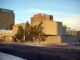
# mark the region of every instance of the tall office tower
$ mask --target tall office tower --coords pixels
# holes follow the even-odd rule
[[[15,23],[15,15],[13,11],[11,10],[0,8],[0,29],[3,30],[12,30],[13,26]]]

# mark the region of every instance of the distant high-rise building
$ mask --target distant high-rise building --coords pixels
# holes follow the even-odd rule
[[[3,30],[12,30],[13,26],[15,23],[15,15],[13,11],[11,10],[0,8],[0,29]]]

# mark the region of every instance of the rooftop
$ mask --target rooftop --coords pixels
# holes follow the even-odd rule
[[[11,10],[0,8],[0,11],[5,12],[13,12],[13,10]]]

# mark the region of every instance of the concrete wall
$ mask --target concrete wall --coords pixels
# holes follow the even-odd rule
[[[46,43],[51,44],[57,44],[62,43],[61,40],[62,40],[61,36],[57,36],[55,35],[53,36],[47,36],[46,41],[45,41],[41,43],[45,43],[48,44]]]
[[[43,25],[44,29],[43,30],[46,35],[58,35],[58,31],[57,22],[49,21],[43,21]]]
[[[47,35],[62,35],[62,24],[60,22],[52,21],[44,21],[43,25],[44,23],[44,31],[46,34]]]
[[[62,35],[62,23],[61,22],[51,21],[42,21],[43,25],[42,23],[43,28],[43,32],[47,35]],[[41,21],[36,21],[38,22],[34,22],[33,24],[30,25],[34,26],[40,24]]]

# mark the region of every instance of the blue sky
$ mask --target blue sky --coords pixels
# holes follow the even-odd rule
[[[26,20],[30,21],[30,17],[37,13],[43,13],[50,14],[54,16],[54,20],[63,22],[63,24],[68,26],[72,28],[72,29],[76,28],[74,29],[80,29],[79,25],[80,27],[80,0],[0,0],[0,8],[4,8],[14,10],[15,14],[15,19],[16,21],[15,22],[16,24],[24,22],[28,21]]]

